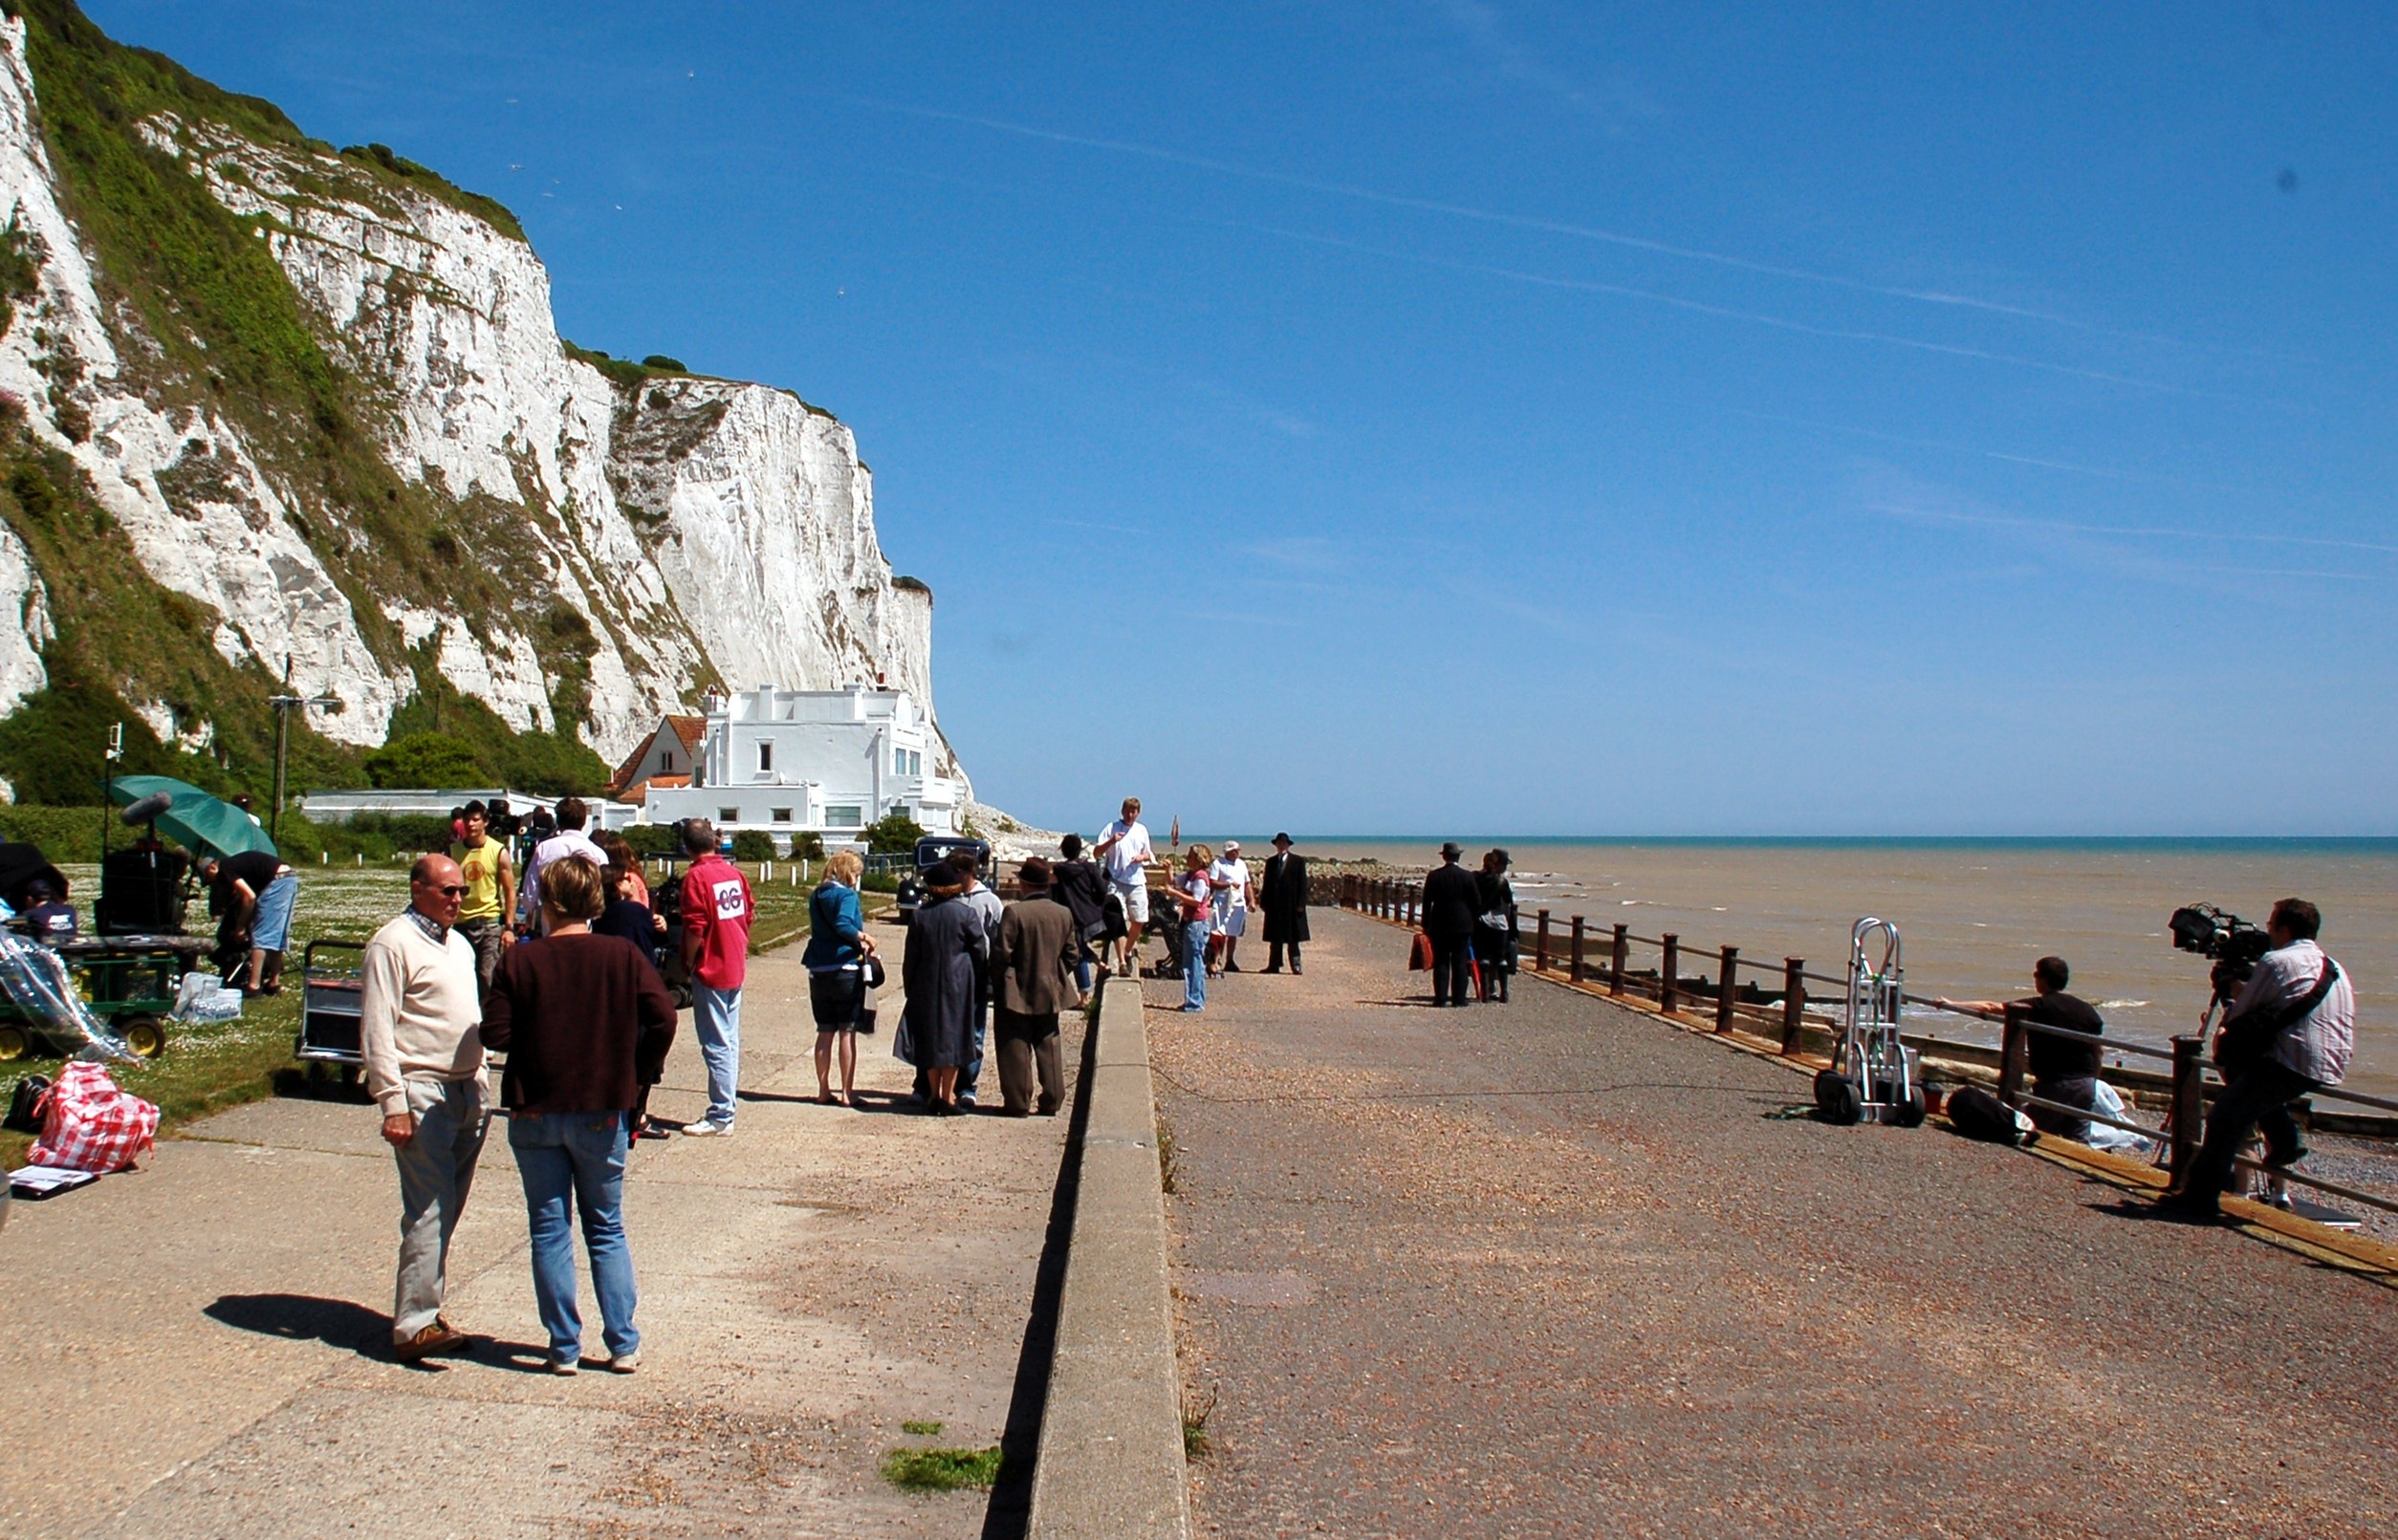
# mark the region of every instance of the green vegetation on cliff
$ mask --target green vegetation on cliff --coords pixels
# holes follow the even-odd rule
[[[402,707],[390,736],[447,728],[472,746],[477,763],[529,791],[596,790],[607,769],[576,736],[588,708],[594,638],[584,618],[534,581],[532,510],[480,494],[460,500],[398,474],[380,450],[392,403],[328,353],[254,221],[231,214],[184,162],[142,137],[145,123],[210,124],[299,160],[299,194],[384,205],[403,190],[442,200],[522,239],[510,211],[377,144],[341,151],[306,136],[272,103],[222,90],[158,54],[114,43],[69,0],[0,0],[0,11],[24,19],[43,136],[62,206],[89,247],[128,383],[161,412],[233,423],[287,505],[286,516],[347,597],[360,633],[386,671],[412,665],[427,692]],[[217,644],[221,616],[152,580],[72,461],[25,431],[22,403],[0,402],[0,514],[27,542],[47,592],[55,632],[41,651],[53,682],[0,726],[0,770],[22,799],[76,804],[96,797],[100,743],[110,723],[126,724],[126,770],[174,774],[218,790],[272,787],[275,677],[265,665],[229,663]],[[425,649],[412,654],[378,601],[384,596],[463,615],[471,628],[505,621],[540,644],[560,733],[535,733],[455,694]],[[290,785],[355,785],[366,778],[365,752],[326,738],[294,716]],[[158,480],[171,506],[201,498],[260,509],[200,438]],[[30,324],[37,258],[13,225],[0,238],[0,333]],[[54,421],[73,439],[90,430],[76,390],[86,365],[36,330]],[[179,734],[213,734],[196,753],[158,740],[130,701],[165,702]]]

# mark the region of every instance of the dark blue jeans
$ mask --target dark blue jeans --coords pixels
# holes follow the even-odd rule
[[[573,1248],[573,1209],[578,1211],[603,1325],[603,1342],[612,1357],[636,1352],[641,1338],[634,1323],[637,1296],[633,1267],[622,1225],[622,1184],[627,1150],[627,1115],[621,1112],[511,1117],[508,1135],[518,1163],[529,1210],[532,1261],[538,1313],[549,1334],[552,1360],[570,1364],[579,1359],[581,1328]]]

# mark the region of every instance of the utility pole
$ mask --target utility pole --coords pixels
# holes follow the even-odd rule
[[[312,706],[336,710],[342,703],[331,694],[308,699],[294,694],[292,685],[293,661],[286,655],[282,692],[270,697],[268,703],[276,715],[277,727],[273,800],[269,824],[270,838],[279,838],[279,819],[286,798],[286,766],[290,717],[292,712]]]

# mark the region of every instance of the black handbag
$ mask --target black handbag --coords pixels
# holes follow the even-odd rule
[[[861,974],[863,987],[868,989],[883,987],[886,981],[886,971],[879,955],[869,954],[863,957],[861,964]]]
[[[35,1074],[21,1078],[14,1089],[7,1115],[0,1122],[0,1127],[39,1137],[42,1132],[42,1120],[37,1111],[42,1096],[49,1089],[52,1082],[47,1076]]]

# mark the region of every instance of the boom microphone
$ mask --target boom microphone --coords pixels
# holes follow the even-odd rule
[[[124,808],[120,814],[122,822],[129,826],[144,825],[171,811],[172,799],[171,794],[162,792],[142,798]]]

